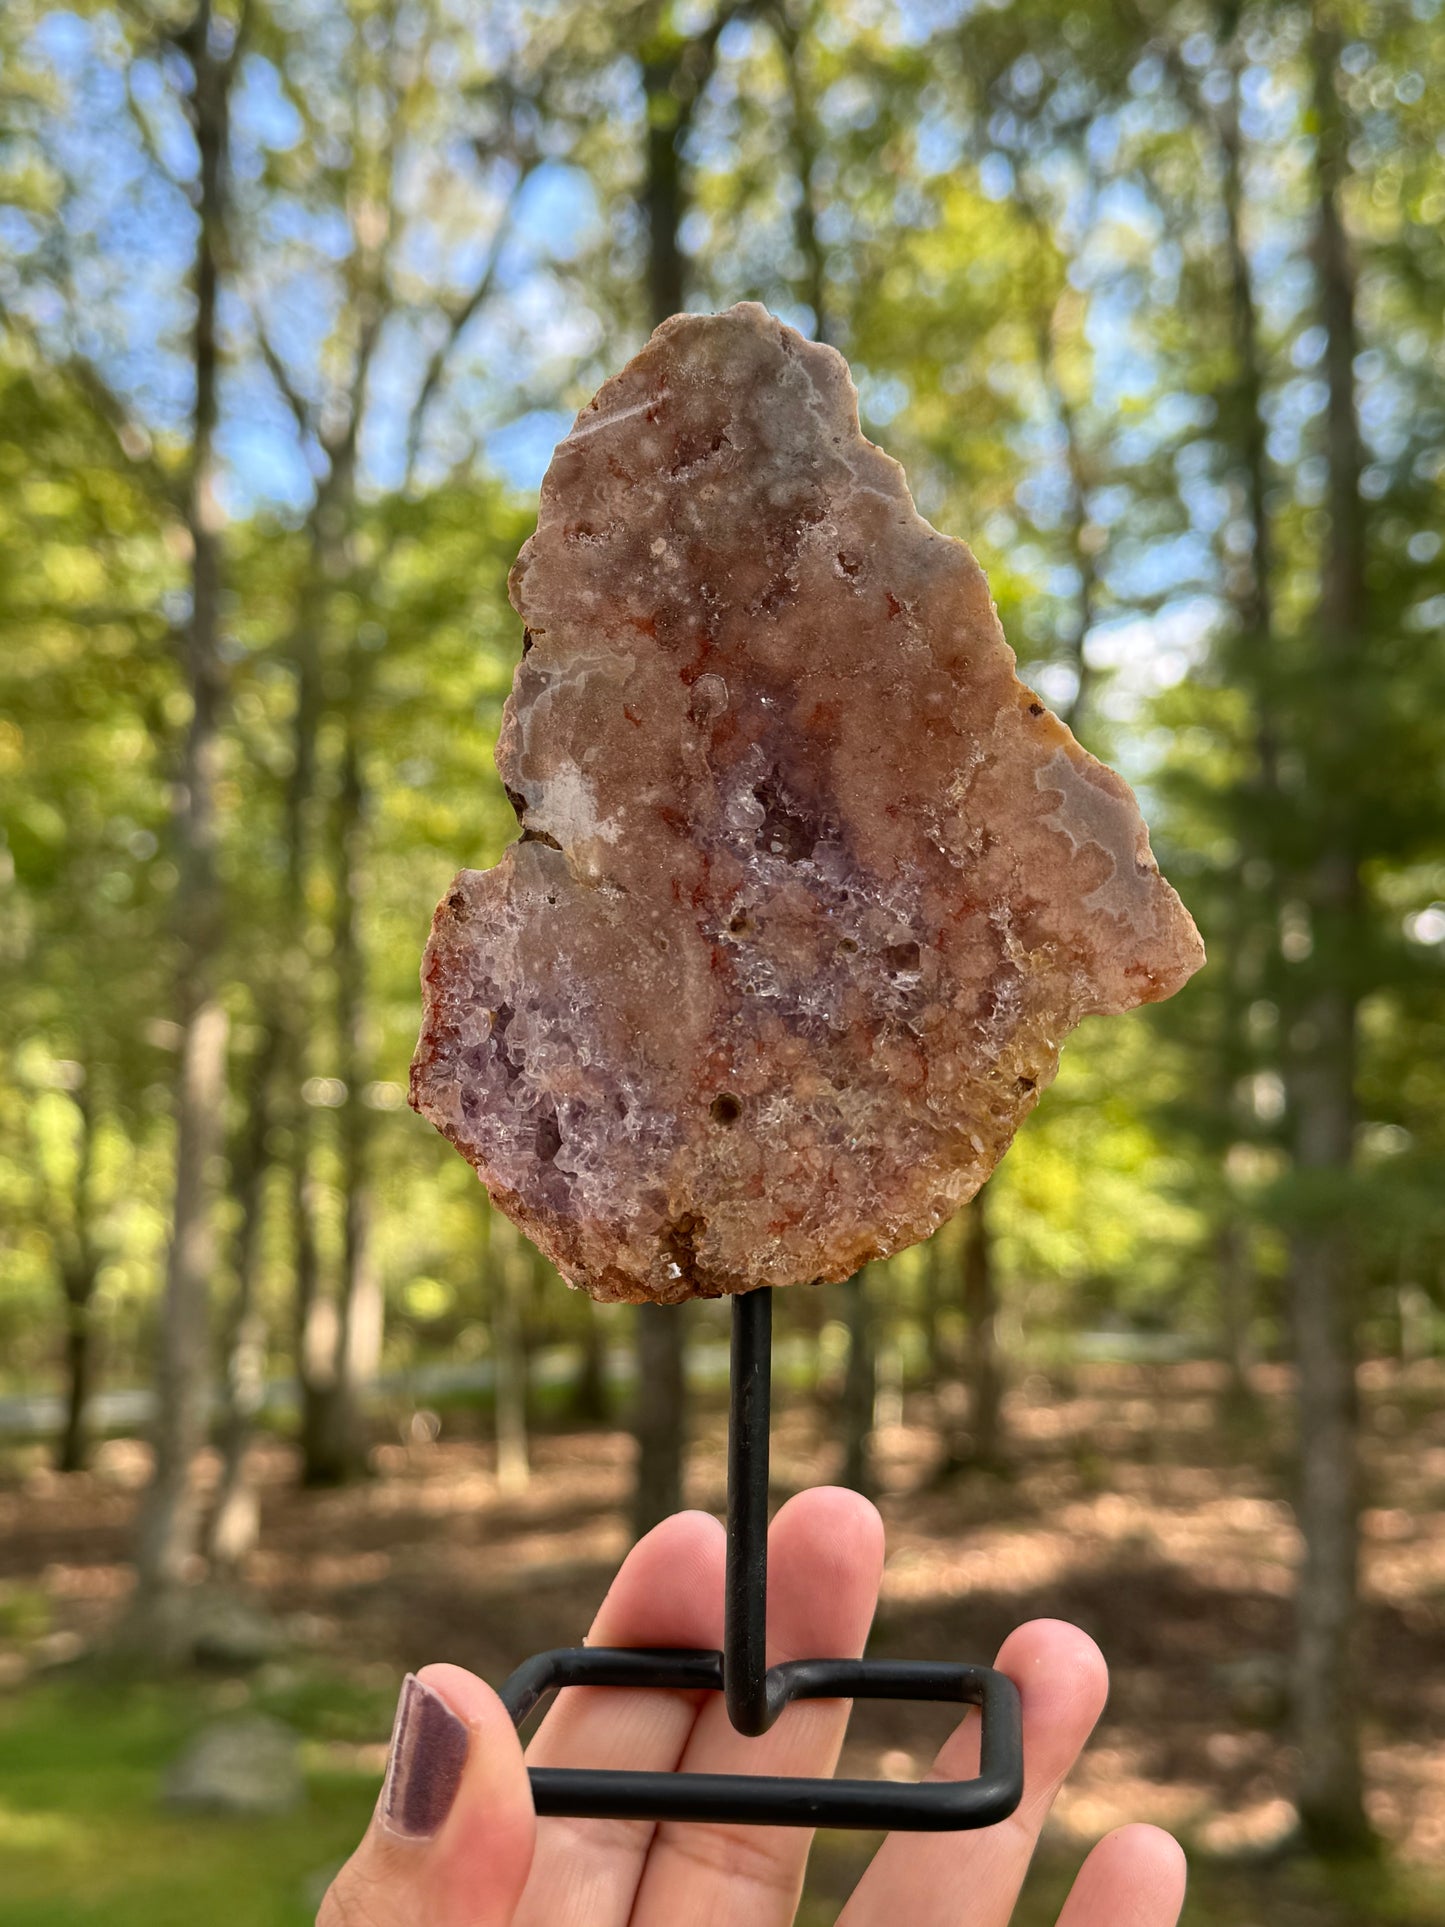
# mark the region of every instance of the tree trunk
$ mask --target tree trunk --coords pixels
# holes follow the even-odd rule
[[[692,100],[675,86],[683,71],[679,50],[671,49],[644,65],[644,88],[648,105],[645,204],[648,238],[648,304],[653,327],[684,309],[684,263],[678,231],[685,208],[685,188],[680,141],[691,120]]]
[[[222,545],[215,487],[218,374],[217,316],[226,202],[229,95],[240,37],[223,57],[214,50],[211,0],[200,0],[182,45],[194,75],[190,111],[199,154],[193,352],[195,388],[186,513],[192,550],[191,616],[185,640],[184,669],[192,709],[173,821],[180,868],[174,903],[180,954],[176,1001],[182,1041],[176,1121],[173,1219],[160,1321],[153,1474],[140,1511],[137,1540],[138,1630],[156,1648],[173,1650],[184,1642],[185,1594],[199,1550],[199,1514],[191,1473],[205,1436],[210,1282],[216,1259],[214,1164],[221,1150],[228,1024],[217,990],[223,912],[216,860],[215,797],[220,751]]]
[[[91,1238],[91,1182],[94,1160],[94,1103],[87,1081],[73,1093],[81,1127],[71,1213],[74,1232],[70,1249],[60,1267],[64,1307],[64,1336],[65,1416],[56,1446],[56,1468],[63,1473],[85,1470],[90,1448],[88,1409],[93,1384],[94,1346],[92,1307],[100,1263]]]
[[[1359,1480],[1351,1266],[1337,1233],[1297,1230],[1290,1241],[1289,1280],[1298,1389],[1299,1474],[1298,1517],[1305,1547],[1297,1594],[1294,1663],[1295,1706],[1299,1751],[1299,1809],[1305,1840],[1314,1850],[1331,1855],[1357,1850],[1372,1838],[1364,1810],[1357,1705],[1361,1672],[1355,1663],[1358,1645],[1358,1542]],[[1296,1103],[1317,1105],[1314,1133],[1302,1131],[1295,1145],[1300,1169],[1335,1169],[1340,1116],[1322,1079],[1299,1076],[1295,1080]]]
[[[232,1330],[225,1363],[226,1410],[217,1438],[221,1466],[208,1535],[208,1549],[213,1569],[220,1577],[237,1578],[256,1545],[260,1527],[260,1499],[253,1475],[251,1447],[255,1420],[262,1407],[266,1386],[267,1326],[253,1299],[244,1311],[239,1309]]]
[[[489,1248],[488,1283],[494,1375],[494,1415],[498,1488],[506,1496],[525,1492],[531,1480],[527,1408],[528,1368],[519,1303],[519,1283],[512,1253],[498,1253],[494,1242]]]
[[[572,1410],[576,1419],[585,1424],[607,1424],[611,1415],[611,1399],[607,1376],[607,1343],[603,1317],[595,1301],[585,1296],[584,1307],[585,1320],[580,1371],[573,1391]]]
[[[312,1014],[312,966],[306,950],[307,919],[306,888],[316,774],[316,744],[322,713],[319,635],[323,602],[317,524],[326,512],[324,483],[312,511],[311,557],[288,650],[295,667],[295,706],[291,730],[291,766],[284,799],[286,870],[282,888],[280,957],[273,987],[272,1023],[283,1038],[284,1096],[278,1107],[289,1137],[289,1178],[293,1289],[292,1312],[303,1482],[319,1482],[320,1453],[312,1445],[322,1415],[307,1403],[309,1385],[327,1369],[329,1312],[322,1298],[315,1218],[315,1196],[310,1177],[312,1118],[302,1094],[307,1075]]]
[[[1240,1100],[1241,1079],[1258,1059],[1248,1033],[1248,1008],[1263,992],[1262,977],[1277,925],[1279,880],[1274,828],[1284,814],[1279,782],[1278,727],[1275,711],[1273,552],[1265,407],[1265,365],[1253,271],[1245,239],[1245,160],[1241,118],[1243,56],[1238,0],[1227,0],[1216,17],[1224,86],[1218,108],[1208,107],[1190,79],[1196,109],[1217,142],[1220,158],[1229,318],[1235,360],[1222,418],[1234,478],[1244,498],[1251,537],[1249,554],[1227,562],[1226,584],[1237,622],[1233,677],[1250,701],[1254,762],[1238,817],[1239,837],[1249,860],[1240,862],[1238,886],[1217,921],[1224,963],[1220,1035],[1212,1054],[1216,1075],[1214,1106],[1247,1143],[1259,1139],[1252,1107]],[[1230,1424],[1252,1432],[1262,1414],[1249,1377],[1253,1356],[1251,1330],[1256,1294],[1245,1227],[1226,1155],[1222,1215],[1214,1239],[1221,1350],[1228,1371],[1223,1410]]]
[[[359,1395],[361,1380],[372,1375],[380,1358],[381,1292],[373,1255],[369,1149],[369,1117],[363,1098],[370,1058],[360,926],[365,800],[356,733],[356,710],[362,691],[353,686],[345,713],[339,788],[334,812],[331,862],[334,905],[332,948],[336,985],[340,1078],[346,1092],[337,1115],[344,1209],[341,1274],[334,1301],[321,1297],[314,1267],[301,1375],[303,1480],[310,1485],[338,1484],[358,1475],[365,1469],[366,1449]],[[360,673],[353,659],[353,685]]]
[[[1369,628],[1360,434],[1355,401],[1355,277],[1339,202],[1347,164],[1347,137],[1336,88],[1338,33],[1317,9],[1311,43],[1316,127],[1316,257],[1326,348],[1329,533],[1316,620],[1320,677],[1330,695],[1311,715],[1307,767],[1316,849],[1301,889],[1311,917],[1312,954],[1294,966],[1298,980],[1290,1011],[1288,1090],[1292,1148],[1301,1198],[1287,1257],[1297,1375],[1300,1459],[1298,1518],[1305,1545],[1297,1602],[1294,1678],[1299,1766],[1298,1803],[1304,1839],[1315,1851],[1333,1855],[1363,1850],[1373,1839],[1364,1808],[1359,1726],[1358,1582],[1360,1482],[1357,1431],[1355,1257],[1338,1206],[1348,1195],[1353,1164],[1357,1021],[1351,973],[1361,940],[1362,911],[1357,838],[1347,781],[1352,688],[1358,683]]]
[[[797,193],[794,218],[795,238],[804,266],[803,296],[813,313],[815,338],[821,342],[834,342],[834,324],[828,300],[827,252],[818,230],[816,172],[820,140],[816,114],[803,63],[803,30],[786,3],[776,9],[775,24],[788,82],[791,112],[789,136]]]
[[[681,1507],[685,1429],[685,1356],[682,1330],[688,1306],[649,1304],[638,1305],[635,1315],[635,1350],[638,1381],[635,1389],[633,1430],[637,1445],[636,1477],[632,1521],[634,1536],[639,1537]]]
[[[355,504],[355,447],[361,401],[359,392],[352,394],[347,427],[337,440],[323,441],[330,463],[308,515],[309,553],[287,652],[295,666],[295,707],[291,733],[292,763],[284,799],[286,870],[282,888],[280,962],[273,984],[272,1024],[282,1034],[289,1082],[282,1114],[290,1131],[296,1371],[300,1401],[301,1474],[304,1485],[331,1485],[348,1477],[355,1458],[348,1384],[340,1378],[341,1347],[350,1345],[341,1305],[327,1290],[321,1267],[317,1229],[317,1194],[310,1175],[314,1117],[303,1096],[315,1010],[313,987],[315,972],[308,950],[307,880],[316,834],[317,747],[325,710],[323,644],[330,598],[351,572],[350,540]],[[368,1241],[365,1222],[351,1219],[352,1198],[348,1190],[343,1265],[348,1276],[355,1258],[361,1259],[363,1288]],[[345,914],[345,860],[332,860],[332,879],[338,906],[334,945]],[[338,1010],[342,1053],[349,1049],[344,1012]],[[348,716],[344,741],[352,741]]]
[[[172,1235],[160,1315],[153,1473],[140,1510],[136,1559],[138,1587],[145,1617],[153,1621],[158,1647],[176,1651],[185,1639],[184,1595],[194,1578],[199,1548],[199,1505],[193,1481],[193,1466],[205,1441],[209,1371],[209,1282],[215,1266],[216,1244],[210,1167],[220,1152],[228,1026],[224,1007],[209,997],[190,1006],[183,1027],[182,1068],[176,1124],[176,1170]]]
[[[1075,691],[1060,716],[1077,737],[1084,733],[1093,691],[1093,671],[1087,655],[1087,642],[1095,622],[1099,588],[1099,551],[1088,512],[1089,464],[1077,411],[1067,392],[1059,367],[1054,335],[1055,314],[1042,326],[1039,352],[1045,384],[1064,435],[1069,488],[1066,516],[1069,544],[1078,580],[1071,616],[1068,649],[1076,677]]]
[[[259,1497],[250,1474],[250,1446],[254,1422],[264,1400],[267,1356],[267,1328],[258,1303],[258,1292],[266,1183],[269,1167],[266,1144],[271,1122],[271,1084],[278,1042],[275,1031],[267,1028],[251,1074],[251,1099],[240,1141],[232,1161],[232,1181],[242,1209],[235,1256],[236,1290],[228,1325],[223,1368],[223,1407],[216,1438],[222,1462],[208,1534],[208,1547],[213,1567],[229,1576],[237,1576],[256,1543],[259,1530]]]
[[[1223,193],[1235,363],[1232,399],[1236,416],[1237,456],[1247,502],[1252,546],[1247,563],[1241,563],[1231,594],[1257,686],[1261,668],[1268,676],[1273,632],[1273,535],[1268,503],[1267,423],[1264,411],[1265,380],[1253,275],[1244,236],[1244,162],[1240,115],[1240,51],[1230,44],[1229,91],[1216,125],[1223,159]],[[1255,731],[1259,785],[1273,795],[1277,788],[1277,749],[1270,701],[1256,688]],[[1238,27],[1232,14],[1226,23],[1231,44]]]
[[[877,1360],[874,1346],[867,1266],[842,1285],[849,1346],[841,1404],[841,1421],[844,1447],[840,1483],[870,1497],[875,1489],[875,1469],[873,1459],[873,1424],[877,1387]]]
[[[311,1330],[311,1364],[301,1386],[303,1405],[301,1423],[302,1483],[309,1487],[335,1486],[348,1482],[356,1473],[354,1409],[349,1382],[341,1373],[342,1337],[337,1303],[330,1297],[315,1300]]]
[[[920,1311],[920,1324],[928,1370],[928,1383],[935,1384],[940,1373],[943,1352],[942,1315],[944,1308],[943,1269],[943,1228],[939,1227],[923,1246],[923,1272]]]
[[[1078,582],[1068,623],[1067,650],[1076,678],[1073,696],[1059,711],[1061,718],[1077,736],[1082,732],[1092,692],[1092,674],[1086,651],[1087,639],[1094,624],[1099,588],[1098,548],[1089,522],[1089,462],[1077,409],[1070,396],[1062,374],[1056,337],[1062,309],[1073,294],[1066,283],[1062,293],[1035,311],[1033,319],[1034,346],[1042,384],[1063,437],[1068,489],[1064,526]],[[1030,222],[1036,247],[1045,255],[1054,254],[1057,244],[1046,210],[1021,180],[1016,187],[1017,203]]]
[[[86,1271],[68,1271],[64,1283],[66,1306],[64,1359],[65,1381],[65,1414],[56,1449],[56,1470],[69,1473],[84,1470],[89,1461],[90,1443],[88,1411],[93,1382],[93,1338],[91,1308],[96,1279],[94,1266]]]
[[[990,1469],[1003,1465],[1005,1458],[1002,1424],[1004,1383],[997,1343],[998,1295],[986,1185],[976,1196],[965,1214],[962,1259],[963,1307],[967,1323],[964,1373],[968,1396],[968,1440],[965,1448],[952,1454],[956,1461]]]
[[[293,1136],[290,1178],[295,1277],[294,1290],[296,1371],[300,1412],[301,1478],[305,1485],[328,1485],[343,1475],[337,1446],[337,1405],[330,1395],[338,1356],[339,1335],[335,1300],[323,1291],[317,1232],[317,1197],[310,1167],[310,1133],[308,1112],[298,1104],[297,1123]]]

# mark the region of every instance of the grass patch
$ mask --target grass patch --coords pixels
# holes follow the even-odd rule
[[[0,1883],[6,1927],[196,1927],[196,1922],[225,1921],[228,1927],[299,1927],[312,1920],[329,1871],[349,1853],[363,1830],[376,1794],[375,1773],[336,1764],[335,1750],[309,1749],[306,1804],[292,1816],[261,1820],[171,1814],[159,1805],[158,1790],[165,1769],[191,1736],[210,1720],[237,1710],[237,1689],[228,1682],[114,1685],[76,1677],[45,1683],[0,1704]],[[312,1678],[292,1696],[295,1710],[307,1713],[303,1736],[328,1739],[357,1731],[361,1709],[356,1687]],[[384,1737],[388,1713],[373,1708],[366,1720],[366,1738]],[[260,1693],[245,1702],[282,1712]]]

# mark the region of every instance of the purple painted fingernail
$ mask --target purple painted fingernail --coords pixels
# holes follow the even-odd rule
[[[438,1694],[412,1674],[407,1676],[400,1696],[381,1801],[381,1819],[390,1830],[414,1838],[429,1838],[441,1828],[455,1799],[465,1765],[470,1731]]]

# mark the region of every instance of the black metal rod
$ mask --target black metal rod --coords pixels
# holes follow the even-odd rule
[[[733,1297],[732,1310],[728,1444],[728,1489],[723,1672],[725,1704],[733,1726],[743,1735],[758,1736],[771,1725],[766,1659],[768,1492],[770,1428],[772,1289],[764,1288]]]

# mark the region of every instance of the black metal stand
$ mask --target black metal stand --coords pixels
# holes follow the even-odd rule
[[[1020,1700],[1013,1682],[993,1669],[947,1662],[807,1658],[768,1669],[765,1658],[772,1293],[766,1289],[733,1298],[724,1650],[572,1648],[537,1654],[512,1673],[500,1695],[518,1726],[551,1691],[575,1684],[721,1691],[734,1727],[745,1736],[761,1736],[794,1699],[859,1698],[953,1702],[981,1708],[980,1772],[968,1781],[907,1783],[615,1770],[533,1769],[530,1775],[538,1814],[893,1830],[942,1831],[990,1826],[1012,1814],[1022,1796],[1023,1774]]]

